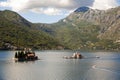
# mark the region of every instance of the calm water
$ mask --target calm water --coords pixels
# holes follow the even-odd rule
[[[71,56],[73,53],[73,51],[36,51],[36,55],[38,55],[39,56],[41,60],[36,61],[32,62],[15,62],[13,61],[14,51],[0,51],[0,80],[120,80],[120,52],[81,52],[82,55],[85,56],[85,59],[64,59],[61,57],[66,56]],[[95,58],[95,56],[100,56],[100,58]]]

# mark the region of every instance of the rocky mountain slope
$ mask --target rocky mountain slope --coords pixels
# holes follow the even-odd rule
[[[116,8],[110,9],[105,11],[97,10],[89,9],[89,10],[85,12],[77,11],[76,13],[76,11],[70,15],[70,16],[66,18],[66,20],[71,21],[77,21],[75,22],[84,21],[89,22],[96,25],[100,25],[100,34],[98,36],[99,38],[104,39],[120,40],[120,33],[119,35],[120,31],[120,25],[119,27],[120,23],[120,7],[118,7]]]
[[[113,8],[108,10],[97,10],[91,9],[87,7],[81,7],[77,9],[67,17],[54,24],[41,26],[39,28],[44,31],[56,37],[61,43],[65,44],[71,49],[94,49],[111,50],[119,50],[120,48],[120,14],[120,7]]]

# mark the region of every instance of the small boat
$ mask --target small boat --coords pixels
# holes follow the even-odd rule
[[[14,60],[17,61],[33,61],[38,60],[38,56],[36,56],[34,51],[17,51],[19,52],[15,52]]]

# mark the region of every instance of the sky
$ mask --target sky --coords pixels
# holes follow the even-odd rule
[[[61,19],[65,18],[67,16],[76,9],[80,7],[85,6],[95,9],[104,10],[111,8],[113,8],[117,6],[120,6],[120,0],[0,0],[0,10],[10,10],[14,11],[18,13],[23,17],[29,21],[33,23],[53,23],[59,21]]]

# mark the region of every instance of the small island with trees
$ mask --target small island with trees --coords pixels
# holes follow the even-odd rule
[[[30,49],[26,49],[24,50],[23,50],[15,52],[14,60],[17,61],[33,61],[38,60],[38,56],[36,56],[35,52]]]

